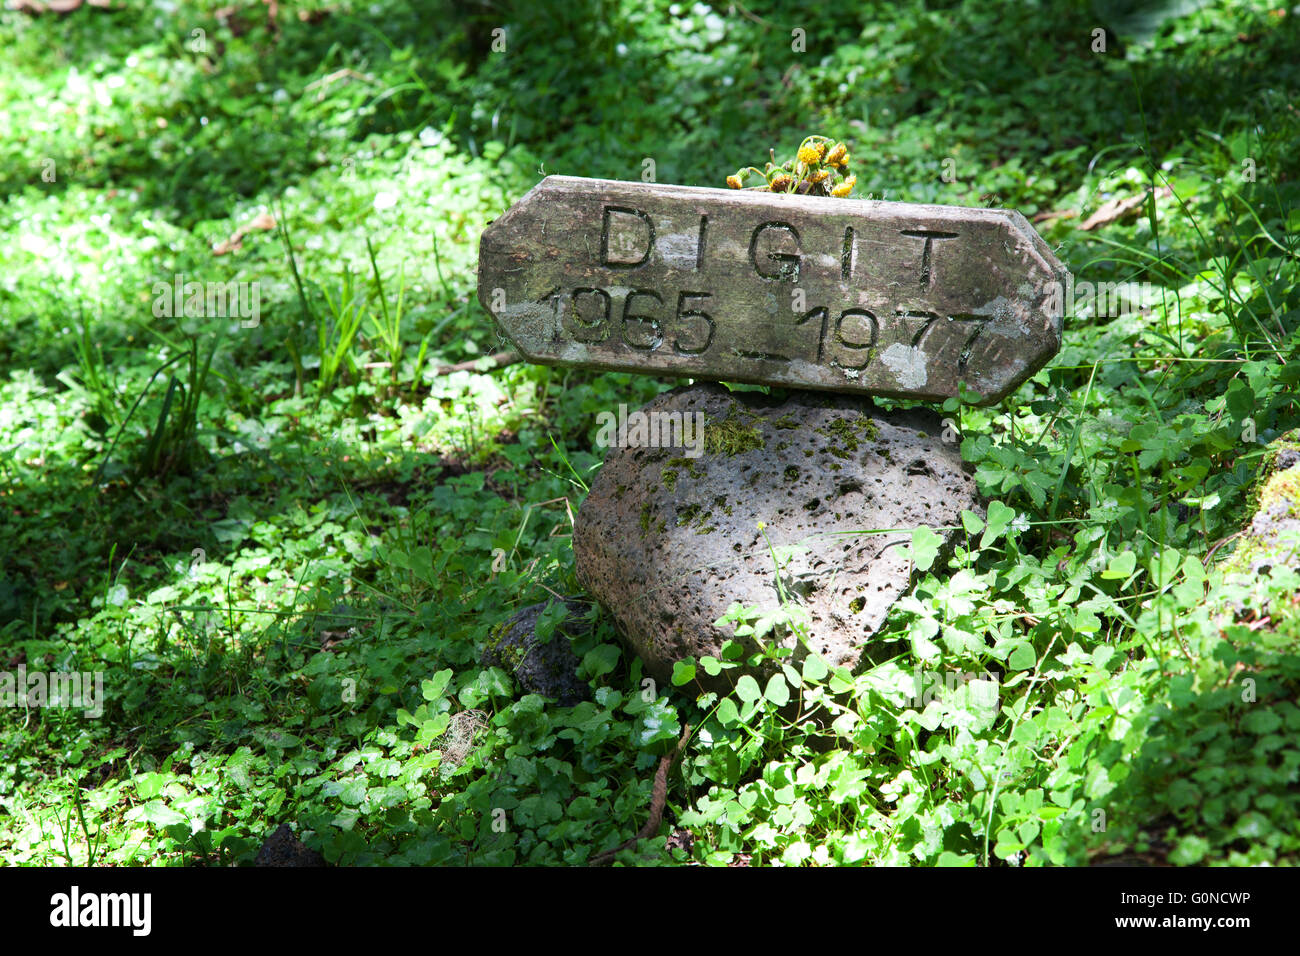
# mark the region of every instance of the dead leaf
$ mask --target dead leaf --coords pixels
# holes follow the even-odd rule
[[[307,85],[304,90],[318,89],[317,96],[317,102],[322,101],[325,95],[325,88],[341,80],[350,80],[370,84],[375,84],[374,78],[351,69],[345,68],[334,72]]]
[[[320,637],[320,646],[323,651],[332,651],[341,643],[352,635],[349,629],[326,629],[321,632]]]
[[[337,6],[330,6],[314,10],[297,10],[297,16],[300,22],[311,24],[316,24],[338,10]]]
[[[1078,227],[1081,231],[1089,231],[1103,225],[1110,224],[1138,211],[1145,203],[1152,192],[1148,189],[1139,195],[1123,199],[1114,199],[1104,204]],[[1156,193],[1157,198],[1165,198],[1172,194],[1170,187],[1161,187]]]
[[[1032,222],[1037,223],[1062,219],[1074,218],[1079,215],[1078,211],[1073,209],[1064,209],[1066,210],[1044,211],[1040,212],[1032,217]]]
[[[275,229],[277,224],[275,218],[267,213],[261,213],[255,217],[247,224],[239,228],[227,239],[213,245],[213,254],[219,256],[241,249],[244,236],[253,231],[269,231]]]

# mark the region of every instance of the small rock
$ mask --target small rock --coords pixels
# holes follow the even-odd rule
[[[688,830],[676,826],[672,831],[667,839],[665,848],[668,850],[676,849],[680,849],[688,855],[692,852],[695,841],[694,835]]]
[[[641,411],[704,417],[704,453],[688,458],[683,448],[641,447],[611,450],[576,518],[573,538],[578,580],[611,612],[627,645],[659,682],[670,680],[674,662],[686,657],[717,656],[734,628],[713,626],[734,601],[775,611],[779,605],[772,551],[757,526],[761,520],[772,546],[795,548],[782,576],[788,591],[811,614],[811,646],[832,665],[856,666],[895,600],[909,588],[911,565],[901,551],[911,533],[871,534],[867,530],[931,526],[949,545],[959,532],[939,530],[940,526],[959,526],[962,509],[982,513],[973,480],[966,472],[955,443],[944,443],[940,418],[928,411],[881,412],[866,398],[794,391],[781,405],[756,392],[733,393],[712,384],[679,388],[658,397]],[[706,689],[726,690],[727,676],[710,680],[700,668],[695,676]]]
[[[327,865],[325,859],[317,852],[309,848],[296,837],[287,823],[282,823],[265,841],[258,853],[254,865],[260,867],[322,867]]]
[[[483,650],[480,662],[486,666],[496,666],[512,675],[525,691],[555,699],[560,706],[572,706],[591,697],[590,686],[576,674],[580,661],[571,648],[569,639],[586,632],[591,627],[586,618],[591,603],[578,598],[567,598],[564,603],[568,614],[557,626],[548,642],[540,642],[536,632],[538,617],[553,601],[542,602],[523,608],[511,618],[495,627]]]

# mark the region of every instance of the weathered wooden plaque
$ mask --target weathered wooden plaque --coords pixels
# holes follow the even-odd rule
[[[1066,271],[1028,222],[1015,211],[813,197],[550,176],[488,227],[480,241],[478,281],[480,300],[518,349],[533,362],[933,400],[957,395],[959,380],[993,404],[1044,365],[1060,349]]]

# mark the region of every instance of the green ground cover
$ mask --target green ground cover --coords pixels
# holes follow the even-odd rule
[[[1259,2],[1136,5],[1065,2],[709,5],[665,2],[284,4],[273,29],[261,4],[125,2],[59,16],[0,11],[0,672],[103,672],[103,715],[62,708],[0,707],[0,860],[12,864],[247,864],[264,834],[286,819],[332,863],[580,864],[634,834],[646,819],[655,765],[691,724],[659,835],[619,854],[622,863],[1076,865],[1116,857],[1190,864],[1293,864],[1300,856],[1300,629],[1296,574],[1284,567],[1232,584],[1216,568],[1248,514],[1268,443],[1300,424],[1300,110],[1300,15]],[[603,616],[576,645],[593,701],[557,709],[477,660],[494,627],[524,605],[577,591],[568,530],[601,459],[595,413],[645,402],[672,382],[529,366],[444,371],[506,348],[474,297],[477,237],[486,224],[549,172],[718,187],[733,170],[790,150],[811,132],[851,144],[858,196],[1021,209],[1082,283],[1138,283],[1137,301],[1076,300],[1059,357],[998,408],[946,407],[990,507],[946,563],[923,531],[912,544],[919,580],[880,638],[897,656],[865,673],[830,672],[816,660],[718,699],[681,686],[648,688]],[[257,290],[257,315],[169,310],[177,278]],[[914,701],[915,672],[996,674],[996,706],[967,685]],[[828,720],[786,719],[777,709],[798,689]],[[1091,215],[1135,199],[1128,214],[1083,230]],[[765,620],[739,608],[739,627]]]

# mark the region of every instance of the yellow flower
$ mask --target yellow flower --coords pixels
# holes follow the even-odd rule
[[[806,165],[812,165],[820,161],[824,147],[820,144],[804,145],[799,150],[797,155],[800,162]]]
[[[761,533],[765,529],[766,525],[762,520],[757,523],[757,528]]]
[[[836,166],[840,165],[847,160],[848,153],[847,148],[844,143],[837,143],[831,150],[827,156],[825,162],[829,165]]]
[[[824,181],[832,175],[831,170],[824,168],[818,170],[810,175],[807,179],[812,183],[817,184]]]
[[[772,192],[782,192],[787,191],[792,181],[791,177],[783,173],[780,173],[773,177],[769,184]]]
[[[731,175],[726,177],[727,186],[733,189],[738,189],[742,188],[742,182],[739,176],[735,175]]]
[[[856,183],[856,176],[849,176],[844,180],[832,189],[832,196],[839,198],[847,197]]]

